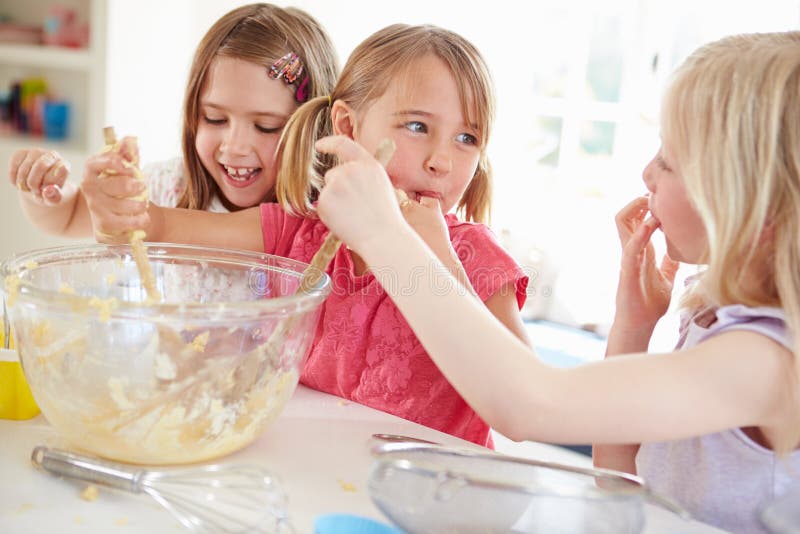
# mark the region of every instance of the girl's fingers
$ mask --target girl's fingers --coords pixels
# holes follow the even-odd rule
[[[438,199],[434,197],[421,196],[419,200],[419,204],[427,208],[440,210],[440,203]]]
[[[641,223],[648,211],[648,197],[638,197],[630,202],[618,212],[615,218],[615,224],[617,228],[619,237],[623,245],[634,231]]]
[[[133,169],[125,166],[123,158],[118,154],[114,152],[108,152],[93,157],[86,161],[86,170],[84,174],[84,179],[92,179],[101,176],[105,177],[110,176],[121,175],[133,177],[134,173]]]
[[[342,163],[348,162],[363,158],[372,157],[363,147],[348,137],[343,135],[337,135],[323,138],[317,141],[315,145],[316,150],[320,152],[337,156]]]
[[[42,189],[42,197],[45,204],[49,206],[53,206],[59,204],[61,200],[62,196],[60,186],[53,184],[45,185]]]
[[[113,242],[120,243],[127,242],[130,233],[136,230],[146,228],[149,222],[149,216],[147,212],[141,212],[134,214],[122,214],[116,213],[104,208],[93,213],[93,225],[96,238],[103,237],[102,242]]]
[[[132,162],[138,161],[138,145],[137,138],[132,136],[125,136],[119,144],[119,150],[118,154],[125,160]]]
[[[358,143],[346,136],[340,135],[322,138],[315,143],[315,148],[320,152],[336,155],[341,163],[345,163],[360,160],[377,160],[382,167],[386,166],[394,153],[395,147],[393,140],[389,139],[382,140],[375,149],[374,155]]]
[[[34,164],[41,154],[40,150],[31,150],[26,152],[22,160],[18,166],[15,178],[15,185],[21,190],[25,192],[31,191],[30,183],[31,179],[30,175]]]
[[[650,245],[650,240],[654,232],[659,226],[658,222],[651,218],[644,221],[632,234],[623,248],[622,261],[622,267],[629,270],[635,269],[637,273],[641,266],[642,255],[648,253],[648,245]]]
[[[17,179],[18,171],[20,166],[24,160],[27,154],[27,150],[18,150],[14,152],[9,160],[8,174],[10,183],[16,187],[17,187]]]
[[[107,197],[103,199],[102,203],[92,202],[92,211],[99,216],[121,217],[136,216],[147,212],[147,201],[124,198]]]
[[[56,185],[60,187],[63,186],[69,175],[69,164],[62,160],[56,162],[56,164],[50,167],[49,171],[47,172],[43,181],[44,185]]]
[[[36,192],[38,196],[43,194],[42,189],[47,185],[55,182],[58,171],[61,167],[57,154],[50,152],[45,152],[33,161],[27,176],[27,185],[30,190]]]
[[[137,196],[145,191],[146,187],[145,183],[140,180],[129,176],[113,175],[100,179],[98,186],[101,192],[113,198],[124,199]]]

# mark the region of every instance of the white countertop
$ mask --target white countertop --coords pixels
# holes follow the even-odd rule
[[[388,522],[370,500],[366,486],[371,460],[369,450],[372,433],[389,433],[407,435],[464,447],[465,441],[370,408],[300,386],[282,414],[256,442],[239,452],[221,459],[217,463],[254,463],[263,465],[279,477],[289,497],[289,515],[298,534],[311,533],[314,518],[321,514],[334,513],[357,514]],[[62,480],[34,468],[29,460],[32,449],[40,444],[56,447],[66,447],[41,415],[29,421],[0,420],[0,532],[5,534],[72,533],[176,533],[184,531],[180,524],[147,496],[131,495],[99,487],[100,495],[96,500],[88,502],[81,499],[79,493],[87,484]],[[722,531],[694,522],[686,522],[657,506],[647,505],[645,533],[712,534]],[[588,465],[589,458],[565,449],[538,443],[515,444],[500,439],[498,450],[543,460]]]

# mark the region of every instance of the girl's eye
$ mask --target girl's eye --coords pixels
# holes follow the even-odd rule
[[[273,127],[267,127],[256,124],[255,126],[258,131],[265,134],[272,134],[281,132],[283,128],[283,126]]]
[[[667,171],[671,170],[664,160],[661,156],[657,156],[656,159],[656,165],[661,169]]]
[[[427,128],[425,124],[421,122],[415,121],[410,122],[406,123],[405,122],[404,127],[409,130],[416,133],[427,133]]]
[[[207,123],[213,125],[217,125],[225,123],[225,119],[221,119],[211,118],[207,116],[203,116],[203,120]]]
[[[456,138],[458,142],[463,143],[474,146],[478,145],[478,140],[474,135],[467,133],[461,133]]]

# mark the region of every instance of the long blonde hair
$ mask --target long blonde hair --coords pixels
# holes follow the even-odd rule
[[[215,193],[219,194],[216,183],[201,162],[195,146],[196,135],[200,118],[200,99],[204,90],[210,65],[218,57],[238,58],[262,66],[266,77],[270,68],[278,59],[291,52],[299,55],[308,78],[308,98],[329,94],[335,84],[338,73],[338,59],[332,41],[318,22],[307,13],[297,8],[282,8],[268,3],[253,3],[234,9],[215,22],[202,39],[195,53],[187,84],[184,102],[182,147],[185,166],[188,174],[187,187],[177,207],[196,209],[206,209]]]
[[[491,170],[485,151],[495,112],[494,89],[488,69],[480,53],[469,41],[450,31],[430,25],[414,26],[395,24],[382,29],[366,39],[351,54],[329,99],[325,97],[309,100],[290,119],[282,135],[279,151],[281,162],[278,174],[276,190],[278,201],[289,211],[296,214],[307,215],[313,212],[311,201],[322,186],[324,173],[333,163],[330,159],[315,153],[314,142],[320,137],[331,133],[329,103],[340,99],[356,111],[362,110],[386,91],[390,83],[397,83],[400,76],[412,74],[415,59],[431,54],[444,61],[452,72],[457,84],[464,116],[468,122],[478,124],[481,142],[481,155],[477,170],[457,207],[467,221],[486,222],[490,219],[492,185]]]
[[[740,35],[725,38],[700,48],[679,68],[664,100],[662,119],[662,136],[670,147],[689,194],[703,220],[708,238],[707,267],[686,302],[696,305],[713,306],[740,304],[751,306],[779,306],[784,310],[793,340],[795,363],[800,381],[800,32]],[[800,437],[800,424],[790,439],[792,448]]]

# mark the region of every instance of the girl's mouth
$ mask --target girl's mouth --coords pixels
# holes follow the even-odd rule
[[[220,164],[222,171],[227,182],[234,187],[241,188],[246,187],[255,182],[258,178],[262,169],[259,167],[236,167]]]
[[[421,197],[425,197],[434,198],[440,201],[442,200],[442,194],[434,191],[417,191],[412,193],[408,196],[418,202]]]

